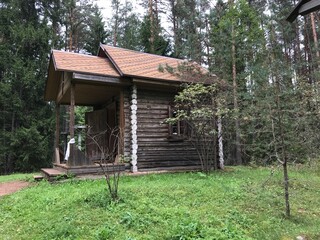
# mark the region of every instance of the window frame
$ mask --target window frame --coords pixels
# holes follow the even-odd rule
[[[183,141],[189,138],[188,130],[186,121],[182,120],[181,121],[177,121],[177,123],[173,124],[169,123],[168,126],[168,140],[171,141],[175,142],[178,141]],[[175,117],[174,116],[175,108],[171,103],[168,107],[168,114],[169,118]],[[176,131],[173,129],[176,128]]]

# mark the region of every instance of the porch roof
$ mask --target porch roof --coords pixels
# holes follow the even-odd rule
[[[96,75],[101,75],[115,77],[121,77],[117,71],[113,66],[109,59],[101,57],[82,54],[69,52],[65,52],[56,50],[52,50],[52,58],[54,65],[56,71],[65,71],[82,73],[86,73]]]
[[[82,54],[76,53],[53,50],[50,57],[47,82],[46,83],[44,98],[47,101],[55,101],[57,97],[59,90],[61,77],[64,72],[85,74],[112,79],[119,79],[120,75],[113,65],[109,59],[101,57]]]

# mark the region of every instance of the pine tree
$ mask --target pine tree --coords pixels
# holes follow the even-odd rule
[[[1,89],[0,108],[3,113],[1,116],[1,142],[0,171],[7,173],[14,171],[26,171],[35,170],[42,166],[48,165],[50,160],[50,152],[49,148],[51,131],[50,127],[51,123],[51,111],[50,106],[41,99],[44,89],[44,81],[46,74],[48,55],[49,50],[50,52],[49,40],[51,32],[47,25],[48,19],[41,10],[43,1],[39,1],[31,0],[26,1],[18,0],[8,2],[4,0],[0,2],[1,9],[0,22],[7,25],[1,25],[1,65],[0,79]]]
[[[259,26],[259,19],[255,11],[250,7],[246,1],[242,0],[235,3],[231,1],[226,5],[221,1],[217,1],[217,10],[211,13],[211,26],[212,32],[211,39],[213,51],[212,62],[212,71],[217,73],[223,79],[229,79],[233,86],[233,98],[231,99],[234,109],[234,128],[226,132],[235,132],[233,137],[230,133],[229,140],[234,143],[233,147],[229,146],[229,160],[235,158],[232,162],[238,164],[242,164],[244,160],[242,154],[245,150],[241,122],[241,114],[247,98],[248,86],[253,85],[252,78],[260,58],[260,53],[263,49],[263,43],[264,39],[263,34]]]
[[[169,40],[166,39],[163,33],[163,30],[160,23],[158,8],[158,2],[155,0],[148,0],[147,5],[146,3],[147,9],[147,13],[144,17],[141,26],[140,30],[140,34],[141,44],[144,52],[156,54],[161,55],[167,55],[169,52]]]
[[[171,29],[173,33],[173,56],[179,58],[185,58],[201,63],[205,62],[204,55],[204,50],[206,46],[205,38],[205,34],[208,29],[206,29],[207,25],[207,17],[208,9],[210,8],[209,1],[204,0],[200,1],[192,0],[181,0],[175,1],[171,0],[167,0],[168,4],[168,12],[170,12],[168,19],[171,23]]]
[[[109,40],[109,42],[116,46],[134,50],[142,50],[140,38],[140,32],[141,22],[139,19],[137,14],[133,12],[133,8],[131,3],[127,1],[123,4],[118,1],[113,1],[113,7],[114,9],[112,18],[110,20],[111,26],[110,32],[112,32],[112,40]]]
[[[63,25],[65,28],[65,50],[75,52],[79,52],[84,49],[84,47],[86,44],[86,39],[91,33],[88,27],[90,23],[90,17],[92,21],[92,15],[96,15],[100,13],[99,12],[96,7],[93,7],[92,0],[67,0],[62,2],[62,9]]]
[[[91,10],[88,19],[87,33],[84,40],[84,48],[85,50],[93,55],[97,55],[98,48],[100,43],[105,43],[106,39],[108,35],[107,31],[105,29],[105,23],[103,20],[102,14],[101,13],[97,6],[95,4]]]
[[[141,25],[140,34],[141,43],[143,51],[147,53],[150,53],[160,55],[167,55],[169,51],[169,41],[165,39],[161,32],[156,33],[156,34],[151,32],[151,24],[149,16],[145,16]],[[151,42],[152,37],[151,37],[153,33],[154,34],[154,38]]]

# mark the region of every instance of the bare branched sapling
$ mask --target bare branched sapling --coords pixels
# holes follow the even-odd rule
[[[107,126],[107,129],[96,134],[90,134],[90,126],[87,132],[87,137],[90,141],[89,140],[87,144],[95,148],[95,153],[96,155],[93,161],[100,166],[101,170],[105,177],[106,182],[108,191],[110,195],[112,201],[117,201],[119,198],[118,192],[118,188],[121,170],[121,168],[119,164],[121,161],[118,154],[118,147],[119,139],[121,135],[118,127],[111,128]]]

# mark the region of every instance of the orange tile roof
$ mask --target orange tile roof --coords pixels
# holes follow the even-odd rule
[[[119,73],[114,67],[110,60],[106,58],[76,53],[68,52],[53,50],[52,53],[52,57],[54,62],[55,70],[62,71],[68,71],[72,72],[85,73],[97,75],[104,75],[114,77],[120,77]]]
[[[144,78],[153,79],[170,80],[175,81],[181,81],[178,77],[166,71],[163,72],[159,71],[159,66],[161,65],[165,68],[167,63],[171,67],[176,68],[183,60],[151,54],[130,50],[101,44],[100,46],[104,51],[118,70],[119,70],[120,74],[124,76]]]

